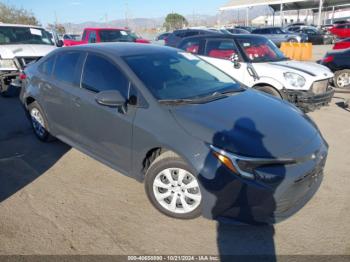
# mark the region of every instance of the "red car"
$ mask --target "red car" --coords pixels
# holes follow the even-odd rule
[[[334,50],[337,49],[345,49],[350,48],[350,38],[346,38],[346,39],[336,42],[333,48]]]
[[[129,42],[146,43],[150,43],[149,41],[138,36],[134,33],[128,29],[124,28],[85,28],[82,36],[82,40],[69,40],[71,39],[64,40],[64,46],[70,46],[84,44],[92,43],[111,42]]]
[[[339,38],[346,38],[350,37],[350,23],[346,23],[344,24],[339,24],[335,25],[329,30],[331,33]]]

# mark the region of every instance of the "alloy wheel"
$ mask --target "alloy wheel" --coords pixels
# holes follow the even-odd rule
[[[350,74],[349,72],[345,72],[341,74],[337,77],[336,82],[337,82],[337,86],[341,88],[345,88],[350,86]]]
[[[155,178],[153,182],[153,191],[155,198],[160,205],[167,210],[174,213],[179,214],[184,214],[189,213],[196,209],[200,205],[202,197],[201,194],[197,179],[194,175],[187,171],[183,169],[179,168],[167,168],[160,172]]]
[[[32,108],[32,110],[30,112],[32,124],[35,132],[39,137],[43,137],[45,135],[46,129],[45,131],[45,126],[44,122],[43,117],[40,112],[37,108]]]

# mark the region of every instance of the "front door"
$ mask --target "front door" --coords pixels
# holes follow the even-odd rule
[[[107,90],[118,90],[127,100],[130,88],[130,84],[127,78],[121,70],[116,66],[114,62],[103,56],[96,54],[88,53],[83,69],[81,81],[81,88],[76,89],[74,101],[73,120],[75,127],[76,135],[75,139],[79,146],[101,159],[117,167],[122,171],[128,172],[130,170],[131,156],[132,132],[133,122],[136,110],[134,106],[127,106],[125,111],[118,108],[101,105],[96,102],[96,96],[99,92]]]

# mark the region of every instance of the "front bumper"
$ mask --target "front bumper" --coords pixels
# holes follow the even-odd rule
[[[252,180],[243,178],[233,173],[226,167],[221,165],[214,156],[208,156],[206,160],[206,166],[198,177],[200,182],[203,200],[202,209],[203,216],[211,219],[229,221],[236,223],[255,224],[270,224],[277,223],[286,219],[300,210],[313,196],[317,191],[321,184],[323,177],[323,170],[326,162],[328,147],[324,142],[320,149],[316,152],[317,157],[294,164],[286,165],[275,165],[260,167],[256,171],[260,178]],[[320,140],[312,142],[316,146]]]
[[[326,92],[319,94],[315,94],[311,91],[305,91],[291,90],[285,89],[283,90],[283,94],[286,100],[294,104],[301,109],[306,112],[314,111],[315,110],[323,106],[324,106],[328,105],[331,100],[332,99],[334,94],[334,90],[333,88],[329,86],[326,91]]]

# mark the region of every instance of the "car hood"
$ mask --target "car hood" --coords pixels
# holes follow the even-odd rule
[[[42,57],[46,55],[57,47],[53,45],[49,45],[27,44],[19,44],[17,45],[0,45],[0,55],[2,59],[12,59],[16,57]]]
[[[191,104],[180,106],[175,106],[170,109],[175,118],[180,126],[186,130],[189,134],[207,143],[239,155],[253,157],[266,157],[270,158],[283,157],[296,157],[292,154],[309,143],[319,134],[317,127],[309,120],[307,116],[298,109],[286,102],[268,95],[252,90],[248,90],[243,92],[235,94],[229,97],[203,104]]]
[[[333,77],[333,74],[328,68],[313,62],[303,62],[291,60],[287,60],[289,61],[271,62],[267,63],[267,65],[273,67],[270,69],[279,69],[284,71],[285,72],[293,72],[298,73],[304,75],[306,74],[308,77],[313,76],[313,77],[320,76],[324,78],[329,78]]]

